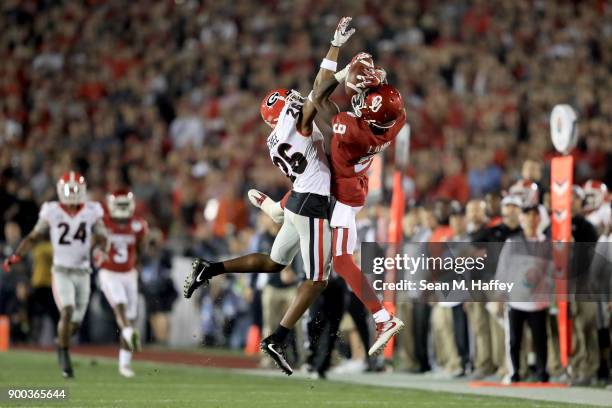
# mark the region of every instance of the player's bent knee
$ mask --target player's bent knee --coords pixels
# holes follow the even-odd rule
[[[269,257],[265,260],[264,267],[264,271],[267,272],[280,272],[287,266],[276,262]]]
[[[313,287],[322,291],[327,287],[328,283],[327,279],[322,281],[312,281]]]

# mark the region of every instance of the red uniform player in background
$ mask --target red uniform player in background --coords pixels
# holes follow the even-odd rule
[[[102,290],[113,309],[117,323],[121,331],[120,339],[119,368],[120,374],[125,377],[133,377],[134,373],[131,367],[132,352],[140,350],[140,343],[138,331],[133,327],[137,315],[138,297],[138,273],[136,269],[137,250],[143,242],[148,229],[146,221],[138,216],[134,216],[135,205],[133,194],[125,189],[109,195],[107,199],[107,209],[104,220],[110,243],[109,255],[99,272],[100,285]]]

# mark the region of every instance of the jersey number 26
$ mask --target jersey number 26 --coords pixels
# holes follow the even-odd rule
[[[307,166],[307,161],[304,155],[299,152],[294,153],[290,156],[288,155],[288,151],[292,146],[287,143],[283,143],[278,146],[279,156],[274,156],[272,160],[275,165],[288,177],[293,181],[297,178],[294,174],[302,174],[305,170]]]

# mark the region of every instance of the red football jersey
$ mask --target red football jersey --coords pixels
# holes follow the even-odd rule
[[[116,272],[126,272],[130,271],[134,268],[136,261],[136,250],[138,243],[146,234],[148,230],[148,226],[145,220],[139,217],[133,217],[125,222],[119,222],[105,215],[104,222],[108,232],[108,237],[111,244],[108,258],[103,264],[101,268]]]
[[[397,119],[396,123],[384,133],[379,135],[374,134],[367,122],[361,120],[348,112],[341,112],[332,118],[333,137],[331,143],[331,157],[332,175],[331,192],[338,201],[351,206],[364,206],[368,190],[368,176],[367,172],[373,160],[374,155],[382,151],[391,144],[405,123],[406,117],[405,113]]]

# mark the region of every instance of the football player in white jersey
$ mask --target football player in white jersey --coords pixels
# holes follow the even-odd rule
[[[356,30],[348,28],[351,18],[343,17],[337,26],[331,46],[318,74],[311,95],[308,99],[301,97],[298,92],[281,89],[270,92],[261,103],[260,110],[263,119],[273,130],[267,140],[272,162],[288,177],[293,181],[293,188],[286,202],[283,216],[284,222],[275,240],[270,255],[255,253],[222,262],[211,262],[201,259],[194,259],[191,272],[186,276],[183,296],[188,299],[198,287],[207,285],[209,280],[215,276],[226,273],[250,273],[257,272],[278,273],[291,262],[299,250],[301,253],[308,279],[300,285],[296,296],[276,330],[262,341],[260,346],[288,376],[294,372],[286,360],[284,349],[286,337],[302,315],[326,286],[330,269],[331,247],[331,231],[329,227],[330,189],[330,170],[324,147],[324,139],[314,120],[317,111],[315,103],[325,109],[337,109],[328,99],[329,95],[320,91],[319,86],[324,78],[334,74],[339,49]]]
[[[71,379],[74,375],[69,353],[70,337],[76,333],[85,314],[89,300],[90,292],[91,257],[92,249],[97,264],[101,263],[106,256],[108,239],[103,220],[104,212],[102,206],[96,202],[86,201],[86,180],[78,173],[71,171],[63,175],[57,183],[58,201],[44,202],[40,210],[38,222],[30,233],[24,238],[15,251],[4,263],[4,269],[8,270],[12,264],[18,263],[32,247],[35,242],[49,234],[53,249],[52,286],[54,298],[60,313],[57,344],[59,364],[64,377]]]

